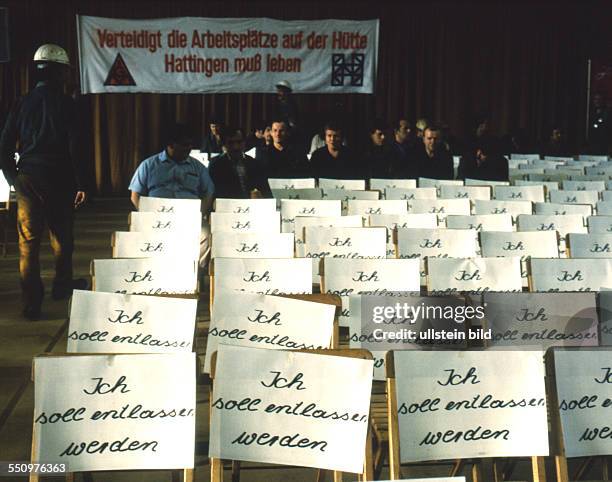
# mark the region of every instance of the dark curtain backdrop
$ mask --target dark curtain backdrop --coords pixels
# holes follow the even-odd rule
[[[490,116],[493,131],[500,135],[516,127],[526,128],[534,140],[542,138],[554,122],[564,129],[570,142],[579,145],[583,140],[587,90],[587,59],[600,40],[600,33],[608,30],[611,17],[610,4],[520,2],[445,2],[329,1],[325,3],[298,1],[125,1],[84,0],[59,1],[9,0],[0,4],[9,8],[12,62],[0,65],[0,115],[3,120],[15,98],[29,89],[32,54],[40,44],[50,42],[65,46],[75,64],[77,59],[75,14],[133,18],[192,16],[219,17],[271,17],[283,19],[317,19],[321,18],[380,19],[379,63],[375,95],[297,95],[296,99],[307,131],[313,133],[330,113],[338,110],[345,116],[348,132],[355,138],[370,118],[377,117],[393,120],[400,116],[425,117],[447,123],[457,137],[466,136],[475,114],[485,112]],[[91,169],[91,186],[100,195],[127,195],[127,185],[136,166],[144,158],[161,149],[164,130],[169,123],[177,121],[187,122],[203,133],[208,119],[214,115],[249,129],[270,114],[274,96],[259,94],[159,95],[154,94],[107,94],[78,97],[83,118],[86,159]],[[78,70],[74,70],[74,82],[78,83]]]

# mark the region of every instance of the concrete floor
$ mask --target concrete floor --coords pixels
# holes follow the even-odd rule
[[[41,255],[43,281],[48,291],[43,306],[43,317],[41,321],[31,322],[22,319],[19,286],[16,235],[11,232],[8,256],[0,259],[0,461],[29,461],[31,442],[31,433],[34,399],[34,386],[30,379],[32,357],[43,352],[62,353],[66,348],[68,301],[51,301],[49,293],[53,275],[51,254],[48,242],[43,246]],[[110,241],[112,231],[127,230],[127,216],[131,207],[127,200],[98,200],[78,211],[75,231],[76,247],[74,261],[75,277],[89,277],[89,262],[95,258],[109,258],[111,254]],[[198,387],[196,443],[196,464],[195,477],[197,481],[209,481],[208,450],[208,385],[202,382]],[[249,464],[243,464],[241,475],[242,481],[316,481],[316,470],[309,469]],[[170,472],[108,472],[95,474],[92,479],[97,482],[164,482],[172,480]],[[449,475],[449,465],[435,465],[425,464],[407,467],[404,471],[404,477],[440,477]],[[204,285],[198,309],[198,323],[208,321],[208,286]],[[513,478],[528,480],[529,463],[521,463]],[[198,352],[202,351],[207,341],[202,336],[197,339]],[[26,477],[0,478],[9,482],[26,481]],[[385,480],[388,475],[385,467],[380,478]],[[347,475],[344,480],[356,480],[355,476]],[[230,480],[230,472],[225,470],[225,480]],[[82,474],[77,474],[77,480],[83,480]],[[61,478],[47,478],[43,480],[61,480]],[[332,480],[329,473],[325,480]],[[484,476],[485,482],[492,479]]]

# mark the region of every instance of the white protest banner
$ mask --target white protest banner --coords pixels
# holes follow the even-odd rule
[[[461,292],[480,293],[488,291],[522,291],[520,258],[516,257],[504,258],[500,257],[486,258],[430,258],[426,259],[427,279],[427,287],[429,291],[443,293]]]
[[[350,216],[298,216],[294,218],[295,236],[295,244],[304,244],[304,228],[310,226],[333,227],[363,227],[363,218],[358,215],[352,215]]]
[[[473,229],[477,231],[502,231],[509,232],[513,231],[512,215],[508,214],[486,214],[482,215],[450,215],[446,217],[446,227],[450,229]]]
[[[396,215],[407,214],[407,202],[400,200],[349,200],[347,204],[347,215],[360,215],[364,216],[389,214],[387,215]]]
[[[473,199],[490,200],[491,196],[491,187],[485,186],[442,185],[440,188],[440,199]]]
[[[216,258],[214,262],[214,296],[223,290],[236,290],[262,294],[275,294],[312,293],[312,263],[309,259],[286,258],[267,259],[256,258]]]
[[[84,93],[114,93],[135,92],[168,93],[273,92],[275,83],[288,80],[296,91],[307,93],[373,93],[377,61],[379,20],[356,21],[331,19],[286,21],[267,18],[210,18],[188,17],[140,20],[77,16],[81,85]]]
[[[382,192],[389,188],[417,188],[416,179],[392,179],[374,178],[369,179],[369,190],[378,190]]]
[[[241,199],[217,198],[214,204],[215,208],[214,211],[218,213],[251,214],[258,215],[262,213],[276,212],[276,201],[273,199]]]
[[[296,216],[341,216],[342,212],[341,202],[338,200],[295,200],[281,199],[281,212],[282,232],[294,232],[294,224]]]
[[[565,204],[549,202],[540,202],[534,204],[534,214],[539,215],[573,215],[590,216],[593,212],[593,207],[588,204]]]
[[[160,294],[195,294],[197,287],[197,261],[184,259],[168,260],[160,258],[133,258],[129,259],[109,259],[93,260],[91,270],[94,277],[94,291],[128,294],[143,294],[147,295]]]
[[[211,258],[294,258],[294,237],[293,233],[240,233],[216,232],[212,237]]]
[[[599,195],[598,191],[576,191],[558,190],[550,192],[550,200],[552,203],[571,204],[588,204],[594,207],[599,199]]]
[[[394,351],[400,447],[400,459],[401,463],[435,460],[493,457],[548,456],[548,433],[542,352],[510,351],[499,352],[413,351]]]
[[[523,200],[535,202],[545,202],[544,185],[532,185],[530,186],[494,186],[493,191],[495,200],[512,201]]]
[[[200,212],[176,213],[178,214],[135,211],[129,214],[128,223],[129,221],[129,231],[134,232],[171,232],[179,234],[191,235],[192,233],[199,238],[201,233],[202,217]]]
[[[165,198],[160,198],[144,196],[141,196],[139,201],[138,210],[144,212],[172,213],[175,214],[188,215],[192,213],[201,213],[201,199],[187,199]]]
[[[323,190],[318,188],[304,188],[302,189],[271,189],[272,194],[273,198],[277,200],[277,205],[281,206],[279,200],[286,199],[295,199],[318,200],[323,199]]]
[[[159,257],[178,258],[184,258],[194,260],[198,260],[200,252],[200,233],[195,231],[187,233],[173,232],[126,232],[118,231],[113,233],[111,242],[113,258],[155,258]]]
[[[573,258],[608,258],[612,257],[612,233],[600,234],[589,234],[569,233],[567,239],[568,257]]]
[[[219,345],[214,387],[211,399],[211,423],[209,456],[217,458],[320,468],[356,473],[362,473],[366,446],[373,361],[356,358]]]
[[[492,200],[488,201],[484,200],[474,200],[473,214],[479,215],[484,214],[508,214],[512,215],[513,219],[516,219],[518,215],[525,214],[531,214],[533,209],[531,201],[508,201]]]
[[[486,327],[491,329],[492,338],[489,343],[493,346],[536,346],[544,350],[553,346],[598,346],[598,320],[595,293],[484,293],[483,300],[485,304]]]
[[[425,199],[437,199],[437,192],[435,187],[429,187],[421,188],[423,187],[415,188],[385,188],[385,199],[390,200],[402,200]]]
[[[320,178],[318,181],[318,187],[325,190],[366,190],[366,181],[363,179],[338,179]]]
[[[75,290],[71,302],[67,349],[68,353],[146,353],[192,351],[197,305],[197,299],[129,295]]]
[[[210,362],[213,353],[218,350],[218,344],[256,347],[271,349],[308,349],[329,348],[331,339],[336,306],[287,298],[246,293],[237,294],[229,292],[222,292],[215,296],[215,301],[211,313],[211,321],[207,341],[204,369],[204,373],[210,373]]]
[[[315,178],[293,178],[289,179],[273,178],[268,178],[268,184],[271,189],[279,190],[290,189],[308,189],[316,187],[316,182]]]
[[[607,234],[612,233],[612,216],[602,216],[598,215],[596,216],[590,216],[587,218],[588,232],[590,234]]]
[[[194,468],[196,390],[194,373],[196,366],[194,353],[173,353],[169,354],[147,354],[34,357],[35,402],[34,413],[33,462],[65,462],[71,472],[110,470],[144,470]],[[154,373],[154,382],[144,374]]]
[[[590,349],[571,350],[555,349],[551,354],[554,361],[554,379],[559,406],[560,426],[564,449],[563,455],[567,457],[578,457],[612,455],[612,442],[609,411],[612,404],[612,348]]]
[[[210,217],[211,233],[226,232],[251,233],[280,233],[280,213],[275,211],[271,212],[264,212],[241,214],[211,212]]]
[[[612,259],[607,258],[589,259],[552,259],[530,258],[529,263],[531,291],[599,291],[603,288],[612,286]]]

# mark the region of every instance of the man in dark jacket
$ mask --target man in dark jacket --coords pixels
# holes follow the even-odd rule
[[[73,211],[85,201],[84,167],[77,153],[78,129],[79,124],[73,99],[63,94],[63,86],[70,60],[63,48],[48,43],[38,49],[34,57],[37,85],[29,94],[19,100],[9,115],[0,139],[0,164],[9,184],[14,185],[17,197],[18,209],[17,213],[20,259],[20,269],[24,316],[32,321],[40,317],[44,288],[40,274],[39,252],[44,225],[48,225],[51,244],[55,258],[55,276],[52,292],[53,299],[62,299],[70,296],[74,287],[87,288],[86,280],[73,280],[72,259],[74,245],[73,236]],[[14,153],[19,142],[19,164],[17,169]]]
[[[368,179],[368,170],[361,164],[361,160],[347,147],[343,143],[342,129],[336,123],[328,123],[324,128],[324,132],[325,146],[314,151],[310,160],[312,176],[318,178],[345,179]]]
[[[434,125],[430,125],[425,130],[423,136],[423,145],[416,148],[415,157],[416,163],[418,167],[418,173],[419,177],[438,179],[454,179],[454,169],[452,156],[442,142],[441,129]]]
[[[212,159],[209,165],[209,172],[215,186],[215,193],[217,198],[240,198],[245,199],[270,194],[268,189],[264,171],[260,163],[244,153],[245,141],[243,133],[238,127],[228,127],[223,131],[222,142],[225,152],[221,155]]]
[[[263,148],[259,154],[259,159],[263,164],[268,178],[299,178],[308,177],[309,173],[309,166],[305,155],[297,149],[291,141],[289,128],[286,122],[281,120],[274,120],[271,125],[272,144]]]
[[[458,179],[464,179],[468,178],[472,179],[496,181],[508,181],[509,174],[508,161],[501,153],[500,143],[492,138],[483,138],[475,145],[475,154],[472,156],[462,156],[458,171]]]

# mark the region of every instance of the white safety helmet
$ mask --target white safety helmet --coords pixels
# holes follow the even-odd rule
[[[291,85],[287,80],[284,80],[277,82],[275,86],[277,88],[282,88],[286,89],[291,92],[293,90]]]
[[[70,64],[68,56],[65,50],[61,47],[55,44],[44,44],[38,48],[34,55],[34,62],[41,63],[52,62],[61,64],[69,66]]]

